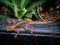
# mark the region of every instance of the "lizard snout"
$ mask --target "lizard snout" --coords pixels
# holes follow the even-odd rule
[[[13,29],[13,27],[9,26],[7,26],[6,29],[8,31],[12,31]]]

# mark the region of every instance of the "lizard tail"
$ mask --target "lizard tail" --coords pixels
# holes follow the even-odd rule
[[[48,24],[53,23],[53,21],[43,22],[37,22],[33,21],[29,24]]]

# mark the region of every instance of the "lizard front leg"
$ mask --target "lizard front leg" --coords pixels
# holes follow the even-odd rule
[[[17,38],[17,36],[19,33],[19,31],[13,26],[7,26],[6,29],[6,31],[12,31],[12,30],[17,33],[15,35],[14,37]]]
[[[20,32],[16,29],[12,30],[16,32],[17,33],[13,36],[16,38],[17,38],[17,36],[19,33]]]

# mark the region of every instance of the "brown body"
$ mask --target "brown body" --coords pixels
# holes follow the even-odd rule
[[[14,36],[16,37],[19,33],[19,31],[15,29],[17,29],[17,27],[23,26],[25,30],[30,30],[31,32],[31,34],[33,34],[33,30],[28,26],[31,24],[47,24],[51,23],[51,21],[47,22],[39,22],[33,21],[29,19],[25,19],[24,21],[18,22],[18,23],[14,25],[8,26],[6,28],[7,31],[12,31],[12,30],[18,33]]]

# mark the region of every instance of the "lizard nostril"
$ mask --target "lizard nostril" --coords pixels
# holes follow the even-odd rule
[[[9,26],[7,27],[6,28],[7,31],[11,31],[13,29]]]

